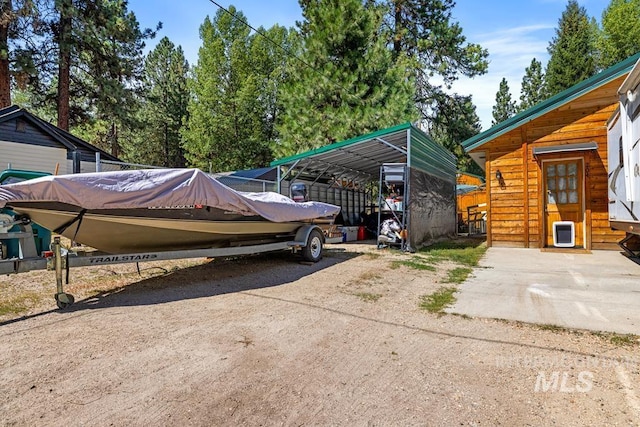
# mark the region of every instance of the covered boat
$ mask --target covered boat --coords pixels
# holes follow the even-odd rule
[[[198,169],[151,169],[53,176],[49,176],[0,187],[0,207],[8,206],[20,215],[26,215],[33,221],[72,240],[108,253],[123,253],[221,247],[252,245],[289,240],[302,225],[317,222],[331,222],[341,209],[337,206],[318,202],[297,203],[281,194],[270,192],[253,193],[234,191]]]

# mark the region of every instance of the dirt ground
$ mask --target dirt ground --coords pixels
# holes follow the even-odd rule
[[[418,307],[421,296],[437,290],[451,265],[443,262],[435,272],[392,267],[392,261],[410,256],[387,250],[377,251],[373,245],[351,244],[329,246],[321,263],[306,266],[287,254],[272,254],[232,260],[196,260],[158,263],[138,277],[133,264],[72,272],[70,291],[76,295],[77,302],[69,311],[56,311],[53,299],[34,300],[27,316],[4,315],[0,320],[0,426],[259,425],[571,425],[637,425],[640,421],[640,359],[637,346],[616,345],[605,337],[586,332],[564,331],[493,320],[433,315]],[[51,274],[41,272],[0,278],[2,292],[56,287]]]

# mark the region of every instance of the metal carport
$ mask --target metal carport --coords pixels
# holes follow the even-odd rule
[[[288,195],[290,181],[305,181],[310,188],[310,199],[340,205],[345,213],[346,223],[359,224],[361,211],[371,214],[378,206],[377,194],[382,164],[401,163],[407,166],[407,175],[404,202],[406,210],[409,249],[415,249],[439,237],[456,234],[455,200],[456,194],[456,157],[409,122],[271,162],[271,166],[278,167],[278,191]]]

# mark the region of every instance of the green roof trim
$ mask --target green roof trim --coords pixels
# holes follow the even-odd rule
[[[630,71],[635,63],[640,57],[640,52],[589,78],[518,114],[508,119],[477,135],[462,142],[463,149],[468,152],[483,145],[489,141],[496,138],[565,104],[577,98],[594,89],[610,82]]]
[[[408,129],[413,126],[408,122],[403,124],[364,135],[346,140],[338,142],[305,152],[280,159],[271,162],[269,166],[278,166],[286,164],[318,154],[324,153],[336,149],[379,137],[392,133]]]

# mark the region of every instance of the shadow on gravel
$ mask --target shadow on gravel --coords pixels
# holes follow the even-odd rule
[[[308,275],[356,257],[363,254],[338,250],[325,251],[324,259],[314,264],[301,262],[301,259],[288,253],[274,253],[223,259],[213,259],[204,264],[186,268],[149,278],[124,286],[100,293],[76,302],[71,307],[59,312],[72,312],[109,307],[147,305],[160,304],[183,300],[194,299],[276,286],[292,282]]]
[[[160,304],[176,301],[206,297],[276,286],[295,281],[305,276],[362,255],[358,252],[349,252],[340,248],[333,248],[325,251],[323,259],[314,264],[302,262],[301,258],[288,252],[277,252],[232,258],[213,259],[204,264],[169,272],[95,294],[82,300],[78,300],[70,307],[63,310],[54,309],[23,316],[0,322],[0,327],[53,313],[75,313],[90,309],[97,309],[107,307],[149,305]],[[145,269],[142,262],[141,270]]]

